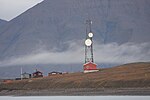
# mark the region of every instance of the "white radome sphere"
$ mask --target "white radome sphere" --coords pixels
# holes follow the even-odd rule
[[[93,37],[93,33],[91,31],[88,35],[90,38]]]
[[[91,46],[92,42],[91,39],[86,39],[85,42],[86,47],[87,46]]]

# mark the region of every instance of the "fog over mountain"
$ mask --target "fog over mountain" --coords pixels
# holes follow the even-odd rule
[[[8,22],[0,31],[0,67],[23,66],[29,66],[45,64],[48,66],[54,65],[75,64],[81,64],[77,67],[69,70],[75,71],[82,70],[82,64],[84,63],[84,50],[85,28],[85,20],[90,19],[93,21],[92,28],[94,35],[94,57],[96,62],[102,66],[106,64],[121,64],[140,61],[150,61],[150,48],[149,44],[150,40],[150,0],[45,0],[39,4],[28,10],[19,16]],[[63,70],[68,67],[62,67],[58,70]],[[53,67],[49,67],[50,70]],[[81,67],[80,69],[77,68]]]

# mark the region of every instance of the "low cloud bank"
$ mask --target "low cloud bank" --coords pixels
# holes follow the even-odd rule
[[[116,43],[103,44],[99,44],[95,43],[94,46],[94,58],[96,63],[116,64],[121,64],[135,62],[145,62],[150,61],[150,47],[149,45],[150,43],[143,43],[139,44],[131,43],[127,43],[120,45]],[[68,50],[67,50],[63,52],[56,52],[48,50],[44,50],[37,53],[31,53],[31,54],[18,57],[14,57],[4,61],[0,61],[0,66],[2,67],[7,66],[22,65],[41,64],[73,64],[84,63],[84,45],[79,45],[82,43],[80,42],[71,42],[70,41]]]

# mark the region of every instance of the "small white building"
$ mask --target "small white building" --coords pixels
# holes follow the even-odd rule
[[[22,79],[27,79],[31,78],[31,74],[24,72],[21,76]]]

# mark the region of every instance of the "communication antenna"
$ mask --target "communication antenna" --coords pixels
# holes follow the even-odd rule
[[[92,41],[93,36],[92,29],[91,30],[92,21],[90,20],[86,20],[86,34],[85,47],[85,63],[89,62],[93,62],[94,64],[93,53],[93,39]]]
[[[94,35],[92,31],[91,24],[92,26],[92,21],[90,20],[86,20],[86,32],[85,47],[85,64],[83,65],[84,71],[84,73],[95,72],[99,71],[99,69],[97,69],[97,64],[94,63],[93,52],[93,37]]]

